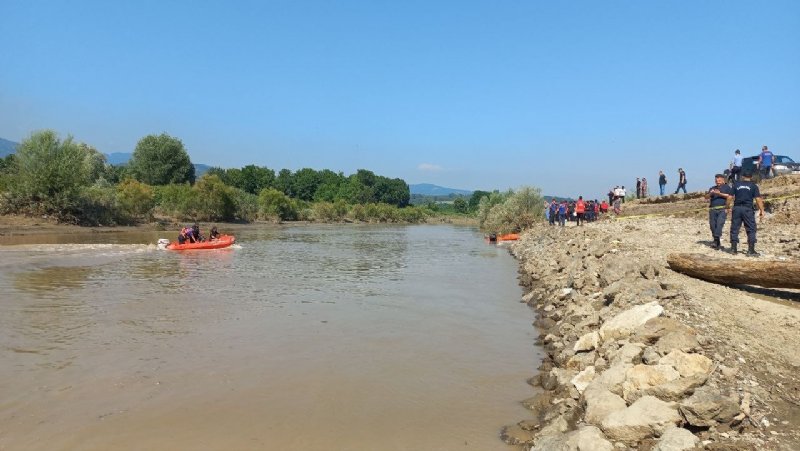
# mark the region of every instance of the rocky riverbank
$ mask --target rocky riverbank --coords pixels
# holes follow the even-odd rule
[[[511,249],[520,262],[520,281],[528,292],[523,299],[538,312],[537,326],[546,355],[539,372],[530,381],[537,391],[522,403],[532,411],[532,416],[502,430],[501,436],[507,443],[533,450],[685,450],[800,449],[800,355],[796,350],[800,339],[800,290],[768,290],[750,286],[727,287],[691,278],[670,270],[665,259],[672,252],[697,252],[713,258],[745,259],[709,249],[708,223],[701,217],[679,218],[665,216],[593,223],[586,226],[560,228],[543,225],[530,230]],[[800,225],[782,220],[797,213],[777,210],[759,226],[759,248],[763,258],[796,261],[800,256]]]

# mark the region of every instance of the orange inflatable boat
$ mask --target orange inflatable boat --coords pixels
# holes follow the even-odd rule
[[[198,250],[219,249],[228,247],[235,244],[235,236],[231,235],[220,235],[219,239],[200,242],[179,244],[176,242],[171,242],[164,248],[171,250]]]

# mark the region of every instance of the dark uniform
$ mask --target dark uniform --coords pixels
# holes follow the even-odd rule
[[[755,215],[753,207],[753,201],[760,196],[759,187],[753,181],[741,181],[733,183],[734,201],[732,215],[732,222],[730,232],[730,241],[734,247],[739,241],[738,236],[740,228],[743,222],[747,235],[749,246],[754,246],[756,242],[756,224]]]
[[[726,219],[726,213],[725,208],[727,200],[727,196],[721,196],[720,194],[734,195],[733,190],[727,183],[720,186],[712,186],[709,190],[710,201],[709,220],[710,229],[716,246],[719,246],[719,242],[721,237]],[[711,191],[716,189],[719,193]]]

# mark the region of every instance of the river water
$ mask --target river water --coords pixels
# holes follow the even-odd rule
[[[541,356],[534,344],[533,313],[519,301],[521,291],[516,282],[517,264],[504,249],[485,244],[475,229],[446,226],[315,226],[237,228],[237,247],[223,250],[186,252],[158,251],[152,243],[167,233],[117,233],[25,236],[29,244],[10,245],[7,237],[0,250],[0,450],[117,449],[426,450],[509,450],[497,437],[500,427],[530,416],[518,402],[534,393],[524,380],[534,373]]]

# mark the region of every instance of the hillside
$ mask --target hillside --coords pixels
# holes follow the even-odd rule
[[[19,144],[15,142],[1,138],[0,139],[0,158],[3,158],[10,154],[15,153],[17,148]]]
[[[468,190],[449,188],[427,183],[420,184],[409,184],[410,194],[418,194],[428,196],[447,196],[451,194],[469,196],[474,191]]]

